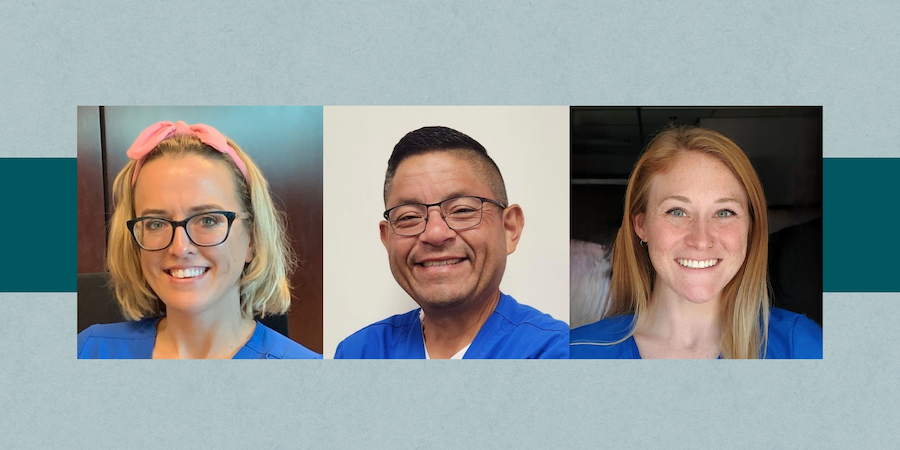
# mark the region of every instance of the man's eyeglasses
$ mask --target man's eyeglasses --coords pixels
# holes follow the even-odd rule
[[[490,199],[473,196],[462,196],[444,200],[444,201],[432,204],[423,204],[413,203],[396,206],[384,212],[384,217],[390,224],[395,234],[402,236],[413,236],[421,234],[425,231],[428,218],[428,209],[436,205],[440,208],[442,217],[449,228],[458,231],[472,228],[480,224],[483,216],[483,207],[485,202],[498,206],[501,210],[507,208],[503,204]]]
[[[209,211],[190,216],[180,222],[158,217],[139,217],[128,221],[127,225],[137,243],[142,249],[150,251],[161,250],[169,247],[173,241],[176,227],[183,227],[189,240],[195,245],[201,247],[209,247],[219,245],[227,239],[233,222],[236,218],[245,219],[250,215],[246,213],[238,213],[226,211]]]

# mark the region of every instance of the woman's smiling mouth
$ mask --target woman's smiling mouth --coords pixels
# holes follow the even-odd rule
[[[178,268],[165,270],[166,273],[174,278],[180,279],[189,278],[194,278],[199,276],[205,273],[209,269],[205,267],[194,267],[192,268],[183,268],[185,269]]]
[[[720,261],[719,259],[697,260],[692,260],[680,258],[676,259],[676,261],[681,266],[694,269],[701,269],[711,267],[716,265]]]

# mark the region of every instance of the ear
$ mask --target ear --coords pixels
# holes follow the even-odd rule
[[[245,264],[249,264],[252,261],[255,254],[255,248],[252,235],[251,233],[250,239],[250,243],[248,246],[247,253],[245,259]]]
[[[389,236],[392,232],[390,225],[387,221],[382,220],[379,224],[380,233],[380,237],[383,244],[389,252],[389,241],[388,243]]]
[[[646,241],[644,238],[645,234],[644,224],[645,214],[641,213],[633,216],[633,227],[636,233],[640,239]]]
[[[513,204],[504,209],[503,214],[503,223],[507,246],[507,253],[512,254],[516,248],[524,227],[524,216],[522,208],[518,204]]]

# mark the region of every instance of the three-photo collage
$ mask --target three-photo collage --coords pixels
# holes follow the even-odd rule
[[[78,106],[78,324],[77,359],[823,359],[822,296],[822,209],[823,199],[822,107],[816,106]]]

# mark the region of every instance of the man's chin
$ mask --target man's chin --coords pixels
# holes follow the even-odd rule
[[[425,292],[417,294],[414,298],[418,304],[424,308],[440,310],[451,310],[465,304],[467,299],[471,296],[461,294],[457,292]]]

